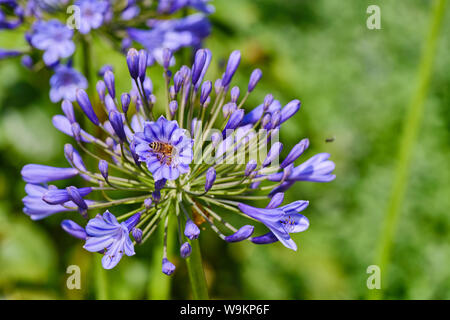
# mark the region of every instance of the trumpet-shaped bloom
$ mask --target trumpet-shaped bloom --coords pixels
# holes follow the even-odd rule
[[[102,215],[104,216],[98,215],[89,221],[85,229],[87,236],[84,248],[91,252],[97,252],[105,250],[105,254],[102,260],[102,264],[105,269],[110,269],[117,265],[124,254],[130,256],[135,255],[134,246],[130,238],[129,234],[134,227],[138,220],[136,215],[124,222],[119,223],[114,215],[107,211]],[[140,213],[136,214],[140,216]]]
[[[189,172],[189,165],[192,161],[193,157],[193,153],[192,148],[193,144],[193,140],[188,137],[184,129],[180,129],[176,121],[169,121],[162,116],[155,122],[146,122],[144,125],[144,131],[136,133],[135,137],[136,147],[136,152],[139,157],[139,161],[145,162],[149,171],[152,172],[153,176],[156,181],[164,179],[171,180],[175,180],[182,174]]]
[[[309,228],[309,221],[306,217],[298,213],[305,209],[308,206],[309,202],[299,200],[287,205],[274,209],[267,208],[263,209],[254,207],[241,203],[238,206],[242,212],[266,225],[279,241],[286,247],[296,251],[297,247],[296,243],[290,238],[290,233],[296,233],[304,231]]]

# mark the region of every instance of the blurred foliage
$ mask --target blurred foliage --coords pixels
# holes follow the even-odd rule
[[[251,299],[361,299],[368,295],[366,268],[375,262],[375,251],[390,190],[399,136],[407,105],[414,89],[417,67],[429,20],[431,1],[247,0],[215,0],[216,12],[211,18],[214,24],[213,36],[204,44],[212,50],[214,63],[207,76],[218,77],[228,54],[235,49],[241,50],[243,58],[235,83],[245,89],[251,69],[259,66],[263,71],[263,78],[245,107],[249,109],[259,104],[266,93],[271,93],[284,104],[297,97],[302,101],[302,110],[283,126],[281,133],[285,153],[302,138],[308,137],[312,143],[303,160],[318,152],[329,152],[336,164],[337,179],[330,184],[299,183],[287,193],[286,200],[307,199],[311,204],[305,212],[311,223],[310,230],[292,237],[299,245],[299,252],[293,252],[278,244],[259,246],[248,243],[226,244],[210,231],[201,232],[201,242],[206,274],[212,298]],[[21,212],[24,183],[20,179],[20,167],[30,162],[58,165],[64,163],[62,148],[67,138],[52,128],[51,117],[59,112],[59,106],[51,104],[48,97],[49,71],[29,72],[17,60],[0,61],[0,195],[0,298],[71,299],[96,298],[96,268],[91,265],[99,258],[83,250],[81,242],[66,235],[59,226],[62,216],[55,215],[43,221],[33,222]],[[450,171],[449,165],[450,147],[450,73],[450,20],[447,12],[439,44],[430,91],[425,105],[426,113],[415,149],[408,190],[395,240],[388,283],[382,283],[387,298],[404,299],[450,299],[450,214]],[[102,273],[108,298],[119,299],[154,298],[190,298],[189,283],[185,264],[178,256],[176,239],[170,240],[177,271],[170,280],[160,272],[160,251],[162,238],[156,234],[144,245],[136,248],[136,257],[123,259],[115,270]],[[94,66],[99,68],[106,63],[114,65],[118,91],[130,90],[130,83],[124,58],[100,39],[94,39]],[[366,7],[375,2],[381,7],[382,30],[366,29]],[[72,264],[80,265],[82,272],[82,290],[66,289],[66,267]],[[0,47],[11,48],[20,45],[17,34],[13,36],[0,32]],[[155,67],[150,72],[158,96],[162,96],[161,68]],[[244,223],[243,218],[229,215],[228,219],[238,225]],[[80,66],[80,55],[78,51],[74,66]],[[334,143],[325,143],[325,138],[335,137]],[[264,233],[264,228],[258,225],[257,232]],[[67,216],[79,219],[74,213]]]

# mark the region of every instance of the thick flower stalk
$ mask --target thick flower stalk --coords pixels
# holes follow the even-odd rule
[[[302,214],[310,202],[302,200],[283,205],[284,192],[298,181],[328,182],[334,179],[334,164],[326,153],[318,154],[299,164],[295,164],[310,145],[307,139],[301,140],[280,160],[283,145],[278,139],[282,125],[300,109],[300,101],[294,100],[283,106],[269,94],[260,105],[246,113],[247,99],[263,75],[259,69],[254,70],[244,91],[231,83],[240,62],[240,51],[232,51],[222,77],[213,82],[204,79],[211,60],[211,52],[207,49],[197,50],[192,67],[184,66],[174,72],[169,69],[172,53],[167,48],[162,52],[166,95],[158,98],[153,93],[152,83],[147,73],[147,51],[130,49],[126,58],[132,82],[131,90],[120,95],[116,91],[114,75],[109,69],[104,72],[104,79],[98,82],[97,89],[103,114],[96,113],[86,92],[80,88],[76,95],[77,105],[97,130],[97,134],[86,132],[80,125],[81,121],[75,117],[73,104],[65,99],[62,104],[63,114],[53,117],[53,123],[57,129],[75,139],[75,145],[66,144],[63,151],[69,164],[63,168],[32,164],[26,165],[22,170],[23,179],[27,182],[24,212],[35,220],[60,212],[71,219],[77,210],[87,221],[85,228],[69,219],[62,221],[62,228],[73,236],[85,241],[84,249],[105,255],[102,262],[104,268],[113,268],[124,255],[130,256],[135,253],[134,246],[146,242],[158,227],[164,228],[164,239],[154,239],[163,243],[162,271],[169,276],[176,270],[167,251],[167,232],[177,232],[181,258],[188,258],[192,252],[192,241],[197,241],[201,233],[199,226],[205,224],[223,240],[231,243],[246,240],[260,245],[279,241],[288,248],[296,250],[297,246],[289,234],[305,231],[309,225],[308,219]],[[236,226],[226,221],[226,212],[244,216],[249,222]],[[254,235],[255,223],[263,223],[269,231],[261,235]],[[68,180],[64,189],[49,185],[54,180]],[[73,179],[78,176],[85,180],[89,186],[77,187]],[[256,208],[253,200],[268,200],[267,208]],[[165,114],[157,114],[155,106],[159,104],[165,110]],[[83,152],[92,161],[83,161],[79,151]],[[104,214],[93,217],[91,213],[99,210]],[[88,167],[94,159],[98,166]]]
[[[86,89],[88,74],[83,75],[72,66],[72,58],[79,46],[86,55],[92,33],[113,46],[113,48],[125,53],[135,43],[146,48],[148,53],[147,65],[151,65],[156,62],[162,63],[162,52],[165,47],[174,52],[183,47],[200,48],[202,40],[210,34],[211,28],[207,15],[214,11],[208,0],[172,1],[142,1],[130,0],[126,1],[104,0],[33,0],[27,1],[9,0],[0,2],[0,30],[22,29],[24,37],[29,45],[28,49],[19,50],[8,48],[4,49],[0,48],[0,59],[16,57],[21,57],[22,64],[29,69],[37,70],[44,66],[53,70],[55,73],[50,82],[51,87],[50,96],[51,101],[56,103],[65,98],[73,102],[77,88]],[[181,13],[184,8],[197,10],[198,12],[184,17]]]

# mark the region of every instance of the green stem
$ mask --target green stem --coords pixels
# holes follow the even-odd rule
[[[201,253],[200,248],[199,240],[194,240],[190,242],[192,248],[192,252],[189,258],[186,259],[187,266],[192,289],[193,298],[196,300],[205,300],[209,299],[207,285],[205,275],[203,268]]]
[[[387,275],[387,270],[389,265],[395,231],[396,231],[402,204],[405,194],[408,182],[408,178],[413,149],[420,126],[424,110],[424,102],[427,96],[437,44],[437,42],[445,11],[446,0],[437,0],[434,5],[428,36],[423,50],[418,72],[418,81],[417,88],[412,97],[408,110],[408,114],[404,121],[403,132],[399,142],[399,150],[397,156],[397,161],[392,191],[385,215],[381,238],[379,244],[377,253],[378,257],[377,261],[380,268],[382,277],[381,286],[387,288],[385,280]],[[368,298],[382,298],[383,290],[371,290]]]
[[[93,90],[94,86],[92,82],[92,68],[91,64],[92,54],[91,46],[89,41],[86,37],[82,37],[81,43],[82,43],[83,65],[83,72],[88,84],[87,92],[92,99],[93,95]]]
[[[93,254],[94,271],[95,281],[94,279],[95,287],[95,295],[97,300],[107,300],[108,298],[107,291],[108,293],[107,286],[107,275],[106,270],[103,269],[101,261],[103,255],[97,254]]]

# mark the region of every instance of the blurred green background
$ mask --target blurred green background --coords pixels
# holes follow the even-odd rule
[[[299,245],[299,252],[288,250],[280,244],[257,246],[247,242],[235,244],[224,243],[210,229],[202,232],[200,239],[210,294],[212,299],[364,299],[369,293],[366,284],[368,266],[376,263],[376,251],[391,190],[401,130],[408,106],[416,88],[417,71],[430,20],[432,2],[421,0],[398,1],[334,0],[215,0],[216,13],[211,16],[214,26],[213,33],[204,45],[212,50],[214,66],[208,77],[217,77],[217,63],[224,60],[233,49],[241,50],[243,58],[235,82],[245,89],[251,70],[257,66],[263,70],[263,78],[246,105],[249,110],[261,102],[266,93],[271,93],[284,104],[296,97],[302,101],[301,111],[283,126],[281,137],[287,151],[302,138],[309,137],[311,145],[303,160],[319,152],[330,152],[336,165],[337,180],[327,184],[299,183],[287,193],[286,200],[309,199],[311,204],[305,212],[311,223],[309,230],[292,236]],[[178,249],[174,244],[172,258],[178,269],[170,279],[160,272],[161,237],[155,234],[151,240],[136,249],[136,257],[124,258],[113,271],[104,272],[98,268],[100,257],[84,251],[81,242],[66,235],[59,227],[62,213],[34,223],[21,211],[24,185],[20,177],[20,168],[29,162],[53,165],[64,164],[63,145],[70,140],[51,126],[51,117],[61,111],[59,105],[50,104],[48,93],[50,72],[42,70],[34,74],[23,68],[18,60],[4,60],[0,65],[0,299],[91,299],[105,297],[117,299],[190,298],[190,287],[185,264],[176,254]],[[450,299],[450,156],[450,14],[448,6],[437,49],[430,88],[425,103],[425,112],[413,156],[407,190],[395,236],[387,281],[382,283],[385,299]],[[112,64],[115,68],[118,92],[129,90],[130,85],[124,57],[114,52],[99,39],[95,39],[94,65]],[[367,6],[376,3],[381,7],[381,30],[370,30],[366,28]],[[72,264],[80,265],[82,272],[81,290],[68,290],[66,268]],[[0,47],[15,48],[25,45],[19,31],[15,34],[0,32]],[[158,95],[162,94],[161,69],[149,70]],[[238,225],[246,222],[240,217],[228,217]],[[325,138],[336,137],[334,142],[325,144]],[[77,212],[65,215],[75,219]]]

